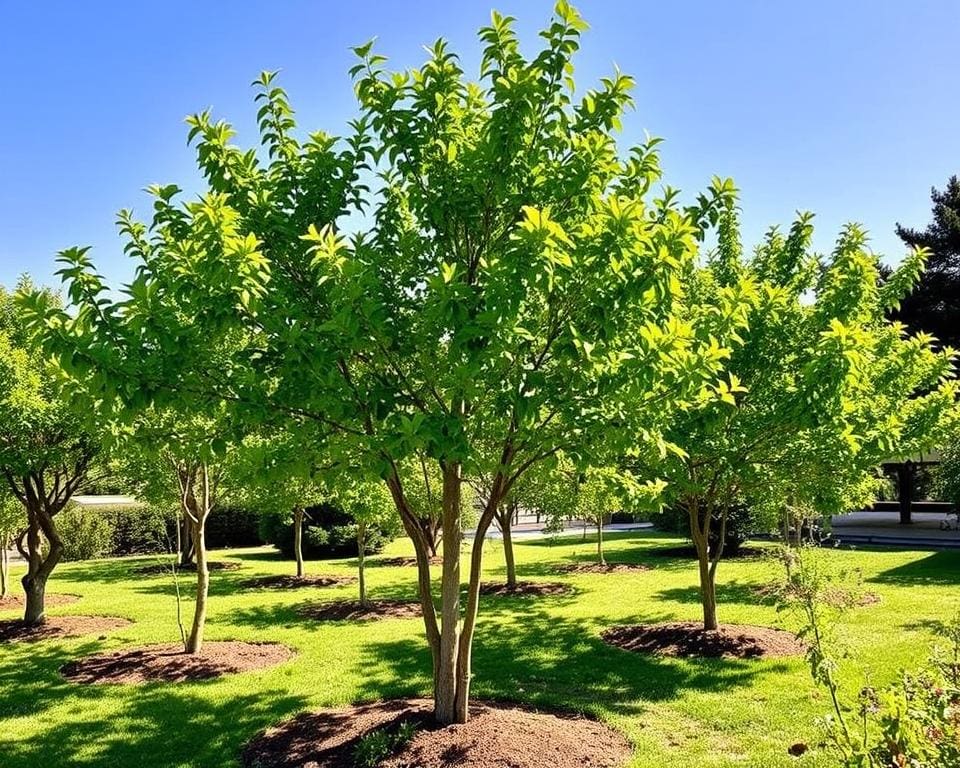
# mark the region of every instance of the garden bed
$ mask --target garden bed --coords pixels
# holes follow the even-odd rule
[[[629,762],[632,751],[625,737],[601,723],[579,716],[551,714],[503,704],[476,702],[471,705],[469,723],[442,727],[432,721],[432,701],[419,699],[381,702],[305,713],[257,737],[243,750],[243,764],[248,768],[353,768],[357,763],[357,750],[364,736],[373,733],[395,734],[404,723],[415,727],[410,740],[399,744],[377,764],[382,768],[441,768],[454,765],[464,768],[616,768]]]
[[[299,577],[292,575],[273,575],[247,579],[239,583],[241,587],[249,589],[274,589],[281,590],[307,588],[321,588],[347,585],[356,582],[356,577],[325,576],[321,575],[306,575]]]
[[[154,575],[171,574],[173,570],[185,573],[196,573],[197,568],[196,563],[192,563],[184,565],[172,563],[156,563],[135,568],[134,573],[140,575]],[[209,572],[224,571],[235,571],[241,569],[241,564],[233,561],[208,561],[207,566]]]
[[[180,682],[212,679],[225,675],[270,667],[292,658],[295,654],[289,647],[274,643],[225,642],[204,642],[201,654],[186,654],[181,644],[152,645],[89,656],[66,664],[59,671],[70,682],[85,684],[163,682]]]
[[[72,604],[77,602],[80,598],[78,595],[70,594],[47,594],[44,601],[45,607],[51,607]],[[6,597],[0,600],[0,610],[19,608],[25,605],[25,596],[21,594],[10,594]]]
[[[20,619],[0,621],[0,643],[26,642],[82,636],[92,634],[98,634],[102,636],[107,632],[133,624],[130,620],[118,617],[104,616],[48,616],[43,624],[35,625],[27,625]]]
[[[389,557],[387,558],[371,558],[366,561],[366,565],[371,566],[402,567],[417,567],[417,557]],[[443,561],[442,556],[433,556],[428,559],[430,566],[437,566],[442,565]]]
[[[570,585],[556,582],[540,582],[518,581],[514,586],[510,586],[505,583],[489,583],[481,586],[480,593],[486,596],[513,597],[535,597],[564,595],[572,593],[573,589]]]
[[[779,629],[746,625],[722,625],[718,630],[706,631],[699,622],[671,622],[651,625],[619,626],[606,630],[602,635],[605,642],[627,651],[677,657],[737,658],[746,659],[772,658],[802,655],[805,649],[803,644],[791,633]]]
[[[639,563],[610,563],[584,562],[582,563],[570,563],[557,566],[556,570],[561,573],[570,574],[599,574],[629,572],[642,572],[652,570],[651,566]]]
[[[323,603],[311,603],[299,608],[297,613],[306,618],[321,621],[368,621],[381,619],[418,617],[422,615],[420,603],[412,601],[390,600],[370,600],[364,605],[357,601],[335,601]]]

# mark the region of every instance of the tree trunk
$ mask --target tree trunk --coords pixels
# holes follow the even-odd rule
[[[509,505],[500,517],[498,521],[500,525],[503,538],[504,553],[507,575],[507,586],[512,589],[515,588],[517,583],[515,561],[512,537],[513,511],[513,505]]]
[[[703,511],[705,517],[701,521],[701,507],[699,498],[694,497],[687,500],[687,505],[691,534],[697,555],[704,629],[710,631],[718,629],[715,582],[716,567],[715,563],[711,563],[711,554],[709,550],[709,538],[712,514],[712,504],[707,504],[707,509]],[[726,531],[721,531],[721,541],[723,535]]]
[[[360,605],[365,608],[368,605],[365,581],[365,559],[366,537],[366,526],[365,522],[358,522],[357,529],[358,569],[359,595]]]
[[[190,566],[194,563],[196,547],[192,534],[193,526],[188,514],[183,514],[179,523],[181,528],[179,536],[179,564],[181,567]]]
[[[24,623],[31,626],[39,625],[45,623],[45,588],[50,575],[62,557],[63,546],[54,524],[53,517],[38,499],[32,497],[28,509],[28,531],[27,535],[28,553],[28,569],[21,581],[25,595]],[[42,534],[46,537],[49,547],[45,558],[43,554],[42,545],[43,538]]]
[[[597,520],[597,547],[598,561],[601,566],[606,565],[603,549],[603,516],[601,515]]]
[[[715,573],[715,569],[710,566],[709,557],[701,557],[699,549],[698,550],[701,600],[702,604],[704,629],[709,631],[718,630]]]
[[[6,540],[0,543],[0,599],[4,599],[8,596],[9,590],[9,555],[7,549],[9,542]]]
[[[209,575],[205,542],[205,516],[201,516],[198,520],[191,521],[191,532],[196,560],[196,595],[193,620],[191,630],[185,648],[185,652],[191,654],[199,654],[202,650],[209,585]]]
[[[303,578],[304,574],[304,566],[302,550],[302,533],[304,514],[304,508],[298,507],[293,510],[294,538],[294,550],[296,562],[296,574],[298,578]]]
[[[442,725],[466,721],[466,716],[458,720],[457,706],[458,680],[458,666],[460,645],[460,574],[461,512],[461,466],[453,462],[444,467],[443,474],[442,503],[443,514],[442,525],[443,560],[441,590],[441,615],[440,638],[435,685],[435,718]]]

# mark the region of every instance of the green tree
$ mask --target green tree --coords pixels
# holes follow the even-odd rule
[[[822,259],[810,252],[811,216],[801,214],[786,236],[774,229],[749,259],[742,256],[735,208],[732,203],[722,217],[718,247],[709,262],[691,277],[690,313],[711,313],[722,293],[734,286],[737,294],[751,297],[747,324],[728,341],[734,350],[727,365],[727,380],[717,384],[717,396],[682,412],[667,431],[668,443],[680,448],[652,458],[655,467],[670,483],[672,499],[686,511],[698,561],[705,630],[717,629],[716,572],[723,553],[730,516],[746,507],[757,521],[780,513],[787,507],[807,507],[827,515],[873,499],[877,467],[884,459],[909,454],[935,442],[955,397],[950,351],[934,352],[929,335],[905,336],[902,327],[886,322],[884,315],[908,291],[922,266],[923,253],[913,253],[896,272],[881,280],[877,257],[868,251],[863,231],[850,225],[841,234],[830,258]]]
[[[8,492],[4,489],[0,489],[0,601],[8,597],[9,591],[9,550],[18,539],[19,535],[24,529],[26,518],[23,506],[13,494]]]
[[[365,557],[368,550],[368,531],[372,528],[388,531],[392,529],[399,529],[400,525],[396,509],[386,487],[382,481],[361,480],[342,475],[338,478],[335,496],[337,503],[354,521],[358,559],[359,601],[362,607],[368,607],[368,602],[365,577]]]
[[[904,323],[911,331],[931,333],[942,345],[960,349],[960,178],[951,176],[943,190],[931,189],[932,221],[923,231],[896,225],[896,233],[910,249],[922,248],[928,253],[926,269],[911,292],[902,298],[899,307],[893,308],[891,316]]]
[[[606,565],[603,547],[603,527],[609,520],[611,514],[618,511],[630,511],[643,505],[645,500],[648,507],[659,499],[663,491],[663,483],[657,480],[650,480],[645,484],[640,484],[630,472],[611,467],[589,467],[584,472],[578,473],[573,498],[576,518],[594,523],[597,534],[597,552],[598,564]]]
[[[696,326],[682,317],[683,278],[698,255],[698,245],[733,186],[719,181],[693,205],[683,208],[675,191],[652,192],[661,177],[655,139],[621,154],[615,143],[633,80],[619,71],[579,96],[574,92],[572,59],[585,23],[567,2],[559,2],[536,56],[523,56],[510,18],[497,14],[480,33],[483,50],[479,83],[469,80],[444,41],[436,41],[421,69],[391,73],[369,44],[358,47],[354,76],[361,114],[344,140],[316,132],[301,142],[287,97],[267,72],[256,83],[264,158],[230,143],[233,130],[205,113],[190,117],[190,130],[209,189],[197,202],[178,203],[176,186],[156,187],[154,218],[149,226],[121,216],[128,251],[140,264],[126,299],[112,303],[84,248],[62,253],[76,316],[29,299],[23,306],[64,364],[95,372],[102,386],[130,400],[178,397],[227,403],[236,418],[258,425],[283,413],[294,423],[318,424],[330,456],[362,457],[365,472],[383,477],[417,555],[420,598],[433,663],[435,714],[441,724],[466,721],[485,535],[504,498],[527,470],[563,450],[580,462],[602,465],[638,435],[656,445],[675,408],[711,392],[728,351],[715,341],[725,327],[739,322],[738,311],[718,312]],[[438,616],[429,569],[429,547],[408,496],[400,464],[426,454],[439,475],[443,553]],[[465,606],[461,605],[462,492],[465,475],[491,478],[470,553]],[[117,340],[132,350],[125,366],[115,366]],[[354,236],[344,235],[346,216],[359,212]]]
[[[27,573],[21,578],[26,597],[24,621],[31,626],[45,622],[45,590],[48,579],[63,556],[64,547],[54,519],[66,506],[75,492],[87,481],[91,463],[98,450],[98,438],[83,415],[94,409],[74,381],[33,343],[14,307],[14,296],[0,288],[0,457],[0,471],[9,489],[25,510]],[[58,298],[51,291],[36,292],[48,306],[59,306]],[[32,292],[32,284],[25,278],[17,289]]]

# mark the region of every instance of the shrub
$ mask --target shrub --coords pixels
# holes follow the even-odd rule
[[[64,560],[83,560],[101,557],[134,554],[151,554],[171,551],[173,538],[173,514],[145,505],[112,507],[92,507],[73,504],[57,518],[57,527],[64,544]]]
[[[302,550],[305,558],[318,559],[352,557],[357,555],[356,536],[356,526],[348,515],[333,505],[323,504],[307,508],[303,526]],[[260,535],[266,542],[274,545],[286,557],[294,557],[294,531],[291,513],[269,512],[260,517]],[[378,553],[396,535],[395,531],[372,525],[367,531],[367,554]]]
[[[263,544],[264,540],[260,534],[260,514],[254,510],[238,507],[216,507],[207,519],[206,530],[206,540],[208,548],[217,548],[255,546]]]
[[[726,526],[724,546],[724,556],[734,556],[748,539],[751,533],[757,533],[760,527],[758,517],[746,505],[738,504],[729,508]],[[679,505],[671,505],[651,514],[650,519],[660,530],[680,534],[690,539],[690,525],[687,511]],[[710,526],[709,543],[711,551],[716,551],[720,536],[720,524]]]
[[[112,543],[112,527],[109,521],[102,515],[100,510],[83,507],[79,505],[72,505],[61,513],[57,521],[57,528],[64,545],[63,559],[67,561],[87,560],[109,554]]]

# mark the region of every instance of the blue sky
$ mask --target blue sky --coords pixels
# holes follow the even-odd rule
[[[266,2],[57,2],[0,0],[0,67],[6,83],[0,109],[0,283],[11,283],[21,271],[51,282],[56,250],[75,244],[92,245],[99,269],[117,284],[131,275],[112,221],[119,207],[147,213],[146,184],[175,182],[190,191],[200,188],[182,117],[207,106],[236,125],[242,144],[253,141],[254,111],[249,83],[261,69],[280,69],[303,128],[338,133],[355,108],[347,70],[353,62],[349,48],[374,36],[395,67],[419,65],[425,57],[420,45],[445,36],[472,72],[478,59],[475,30],[488,21],[490,7],[517,16],[522,37],[533,51],[536,30],[549,16],[552,3],[514,0],[337,3],[293,0]],[[586,1],[577,4],[591,25],[578,60],[577,83],[585,87],[617,65],[637,78],[636,110],[627,116],[624,144],[640,139],[644,130],[667,139],[662,151],[667,181],[692,196],[715,174],[734,177],[741,190],[745,235],[754,243],[771,223],[787,224],[797,208],[817,213],[817,248],[829,249],[841,224],[855,219],[870,228],[874,249],[896,262],[903,252],[892,230],[896,221],[922,227],[929,219],[929,189],[960,170],[960,59],[957,55],[960,3],[955,0],[865,0],[625,2]]]

